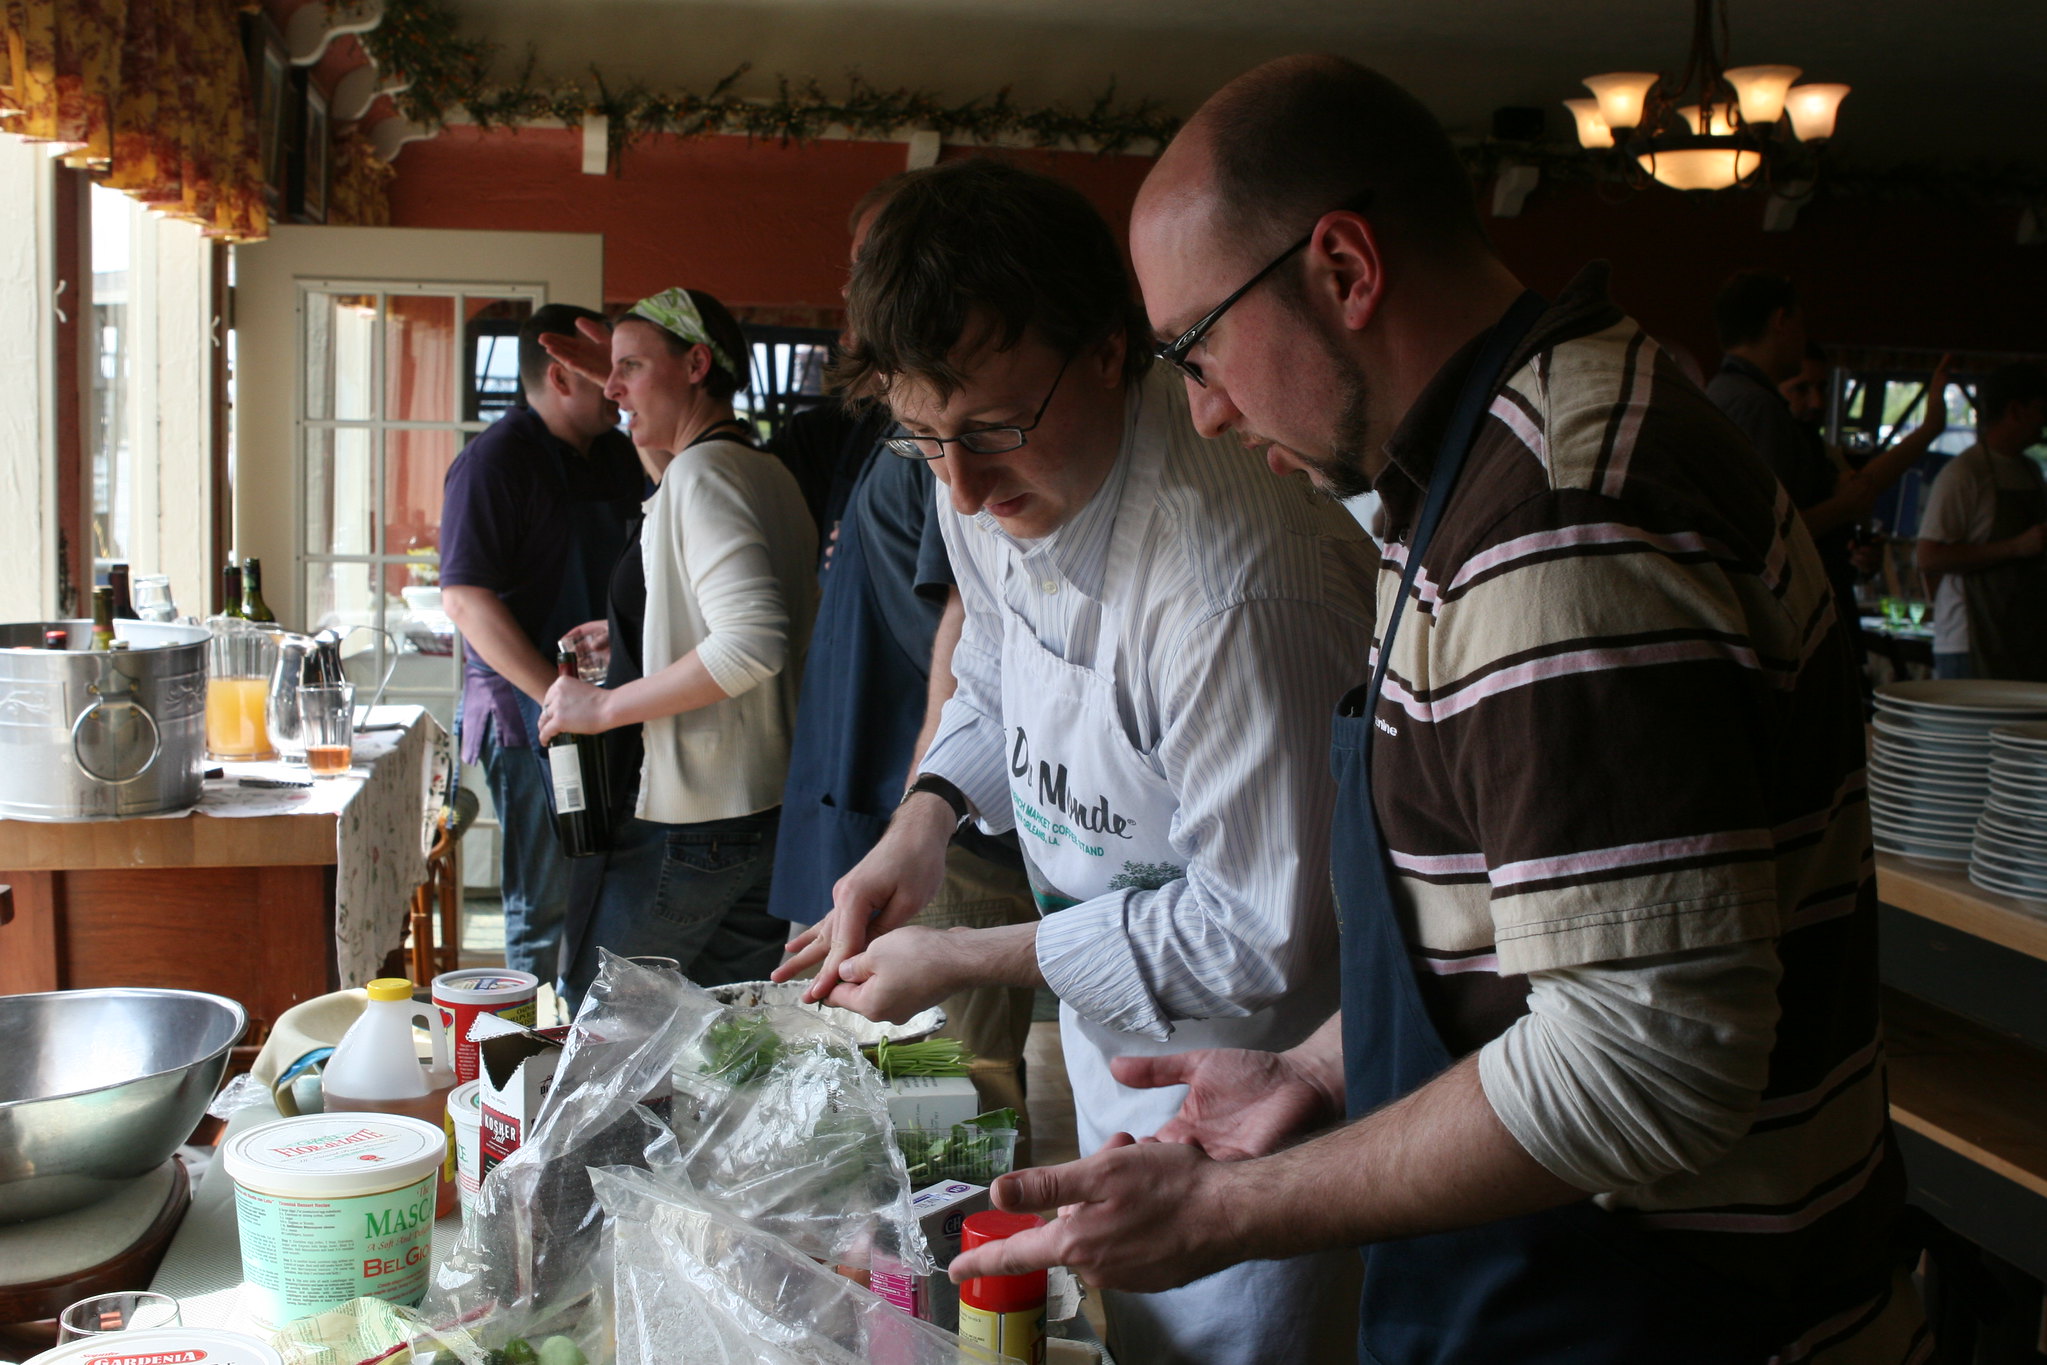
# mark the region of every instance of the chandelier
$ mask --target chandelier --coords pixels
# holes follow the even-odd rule
[[[1679,190],[1716,190],[1761,183],[1785,162],[1816,159],[1815,146],[1834,135],[1838,107],[1851,88],[1843,84],[1793,84],[1803,71],[1787,64],[1723,68],[1728,35],[1724,0],[1694,0],[1694,30],[1682,75],[1673,81],[1656,72],[1612,72],[1583,80],[1594,97],[1563,100],[1574,116],[1579,144],[1587,150],[1615,149],[1629,179],[1641,174]]]

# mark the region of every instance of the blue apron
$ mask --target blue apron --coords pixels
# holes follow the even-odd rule
[[[1715,1365],[1764,1360],[1785,1340],[1783,1306],[1712,1273],[1588,1201],[1449,1233],[1385,1241],[1366,1248],[1359,1358],[1370,1365],[1474,1365],[1478,1362],[1572,1365]],[[1339,789],[1331,852],[1341,931],[1342,1011],[1348,1114],[1353,1120],[1419,1088],[1454,1064],[1454,1059],[1426,1012],[1397,913],[1393,876],[1374,815],[1369,760],[1384,677],[1411,586],[1477,430],[1512,356],[1546,304],[1532,291],[1523,295],[1489,335],[1465,383],[1437,456],[1422,513],[1412,531],[1399,596],[1382,629],[1378,662],[1369,685],[1344,697],[1333,726],[1332,758]]]

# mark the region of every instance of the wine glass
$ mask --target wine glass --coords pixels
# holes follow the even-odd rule
[[[1913,599],[1907,603],[1907,612],[1911,626],[1915,631],[1920,629],[1928,611],[1928,603],[1919,599]]]
[[[182,1326],[178,1302],[169,1296],[147,1292],[121,1292],[93,1296],[79,1301],[64,1309],[59,1319],[58,1344],[116,1332]]]

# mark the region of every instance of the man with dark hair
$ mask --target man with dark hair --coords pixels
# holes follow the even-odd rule
[[[1936,677],[2047,680],[2047,481],[2028,448],[2039,443],[2047,420],[2047,375],[2037,365],[2017,363],[1995,370],[1980,383],[1977,395],[1978,441],[1944,467],[1934,481],[1920,526],[1917,554],[1921,572],[1941,575],[1934,603]]]
[[[1072,187],[992,160],[945,165],[901,189],[878,216],[851,275],[846,380],[854,393],[885,398],[900,430],[883,458],[928,461],[946,490],[938,515],[966,614],[952,666],[958,684],[915,779],[873,851],[837,884],[833,910],[778,976],[821,965],[810,994],[878,1018],[899,1019],[966,986],[1048,986],[1061,997],[1061,1038],[1084,1148],[1164,1123],[1177,1097],[1118,1084],[1110,1058],[1169,1055],[1204,1045],[1283,1047],[1299,1042],[1333,1005],[1334,928],[1326,870],[1328,706],[1367,657],[1373,552],[1357,526],[1300,480],[1271,480],[1233,444],[1196,437],[1171,374],[1147,371],[1149,359],[1120,249],[1095,209]],[[1109,1297],[1111,1348],[1120,1359],[1169,1365],[1328,1360],[1354,1330],[1354,1262],[1327,1254],[1240,1266],[1194,1289]],[[948,842],[971,819],[986,833],[1016,829],[1042,919],[1015,927],[943,932],[906,923],[940,885]]]
[[[1480,238],[1438,234],[1442,204],[1376,198],[1382,171],[1430,158],[1451,179],[1457,152],[1419,103],[1382,76],[1335,57],[1295,57],[1259,67],[1214,97],[1175,138],[1133,209],[1132,253],[1162,356],[1181,367],[1196,427],[1263,446],[1275,470],[1307,469],[1326,490],[1372,485],[1388,528],[1374,667],[1341,702],[1332,745],[1340,784],[1331,863],[1341,924],[1342,1012],[1286,1053],[1229,1050],[1117,1061],[1123,1082],[1190,1087],[1162,1138],[997,1182],[1000,1207],[1062,1210],[1056,1222],[960,1256],[955,1279],[1064,1262],[1098,1283],[1156,1289],[1250,1258],[1339,1245],[1367,1246],[1359,1359],[1372,1362],[1915,1361],[1925,1345],[1911,1285],[1887,1243],[1904,1176],[1886,1121],[1859,692],[1816,554],[1770,473],[1588,269],[1553,303],[1528,292]],[[1247,146],[1258,148],[1259,198],[1292,216],[1233,231]],[[1284,145],[1347,167],[1352,179],[1295,193]],[[1339,90],[1352,113],[1328,123]]]
[[[841,450],[824,540],[836,539],[821,557],[821,593],[799,699],[768,911],[807,930],[831,909],[834,885],[873,849],[936,726],[936,714],[952,691],[951,655],[963,622],[963,609],[940,531],[932,470],[924,461],[897,459],[879,444],[894,426],[884,405],[829,402],[798,416],[820,447]],[[944,1033],[974,1053],[971,1074],[984,1109],[1014,1108],[1019,1115],[1019,1160],[1030,1139],[1021,1065],[1031,1022],[1033,992],[1027,988],[988,985],[946,996]],[[936,928],[987,928],[1035,920],[1014,833],[993,837],[965,828],[947,852],[945,882],[914,922]],[[857,259],[875,215],[897,190],[926,171],[909,171],[885,180],[862,196],[849,222],[852,259]]]
[[[482,763],[499,822],[500,883],[506,918],[506,965],[554,980],[559,931],[567,900],[567,871],[551,827],[545,764],[534,752],[540,701],[555,678],[555,643],[572,628],[605,618],[604,584],[625,542],[645,482],[632,443],[616,429],[618,411],[598,386],[551,359],[539,340],[544,335],[576,336],[579,318],[602,325],[603,316],[584,308],[552,303],[535,310],[519,331],[520,403],[468,443],[446,475],[440,539],[443,604],[464,638],[466,657],[458,723],[463,761]]]

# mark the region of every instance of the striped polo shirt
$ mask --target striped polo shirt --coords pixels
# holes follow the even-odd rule
[[[1738,1282],[1802,1303],[1837,1301],[1852,1281],[1881,1281],[1886,1234],[1902,1198],[1902,1167],[1888,1129],[1877,1012],[1876,897],[1865,800],[1860,692],[1825,574],[1789,497],[1750,446],[1647,334],[1606,299],[1604,267],[1592,267],[1536,324],[1493,401],[1413,585],[1379,703],[1372,775],[1405,931],[1422,994],[1453,1054],[1476,1050],[1525,1014],[1529,974],[1774,939],[1784,968],[1768,1086],[1749,1132],[1708,1168],[1597,1196],[1600,1205],[1669,1235],[1668,1245]],[[1390,537],[1379,586],[1379,620],[1390,617],[1438,441],[1478,347],[1474,342],[1436,378],[1387,446],[1391,464],[1378,481]],[[1837,1338],[1904,1309],[1878,1293],[1826,1331]]]

